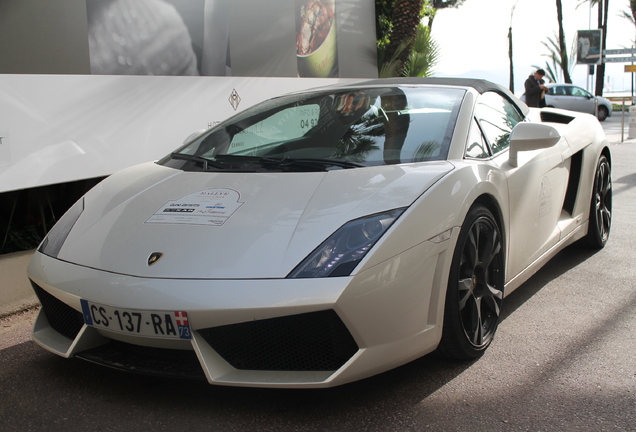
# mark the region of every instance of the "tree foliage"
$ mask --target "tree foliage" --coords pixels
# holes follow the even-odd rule
[[[429,76],[438,56],[438,47],[430,35],[430,30],[436,11],[443,8],[460,6],[465,0],[375,0],[376,16],[376,36],[378,52],[378,63],[381,77],[394,76]],[[428,18],[428,26],[422,26],[421,22],[424,18]]]
[[[439,47],[435,40],[431,37],[430,31],[430,27],[419,24],[417,35],[413,45],[410,57],[405,65],[404,76],[415,77],[421,77],[431,75],[438,60],[439,56]]]
[[[548,38],[547,42],[542,41],[543,46],[548,50],[548,54],[543,54],[544,57],[548,57],[548,59],[543,67],[532,65],[536,68],[542,68],[545,70],[547,79],[554,83],[561,82],[561,78],[566,84],[565,76],[571,76],[571,71],[575,63],[576,43],[576,39],[572,44],[568,54],[566,49],[566,56],[562,58],[560,45],[557,41],[557,36]]]
[[[619,17],[620,16],[628,20],[634,25],[636,26],[636,0],[629,0],[629,4],[630,8],[628,12],[628,10],[624,10],[619,13]],[[636,45],[636,38],[631,42]]]
[[[390,37],[386,49],[386,53],[389,58],[397,58],[402,64],[406,64],[416,37],[419,23],[421,18],[421,14],[424,4],[424,0],[395,0],[391,18],[392,18],[392,27]],[[398,48],[406,42],[406,48],[398,52]]]

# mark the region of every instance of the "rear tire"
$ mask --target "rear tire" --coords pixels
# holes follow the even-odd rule
[[[606,156],[601,155],[597,164],[592,191],[589,222],[587,235],[584,239],[586,245],[592,248],[597,249],[603,248],[607,242],[610,234],[612,215],[612,193],[611,166]]]
[[[598,109],[598,113],[597,117],[600,122],[605,121],[608,116],[608,111],[606,107],[604,106],[599,106]]]
[[[446,296],[442,338],[436,352],[444,357],[465,360],[478,358],[483,354],[492,341],[497,328],[503,299],[504,279],[504,258],[502,238],[499,227],[492,214],[487,208],[477,205],[470,210],[461,229],[452,260]]]

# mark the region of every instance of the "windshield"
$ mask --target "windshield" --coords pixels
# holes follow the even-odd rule
[[[219,125],[160,161],[160,164],[186,170],[228,171],[257,171],[261,170],[300,171],[323,170],[419,162],[446,159],[461,101],[465,93],[463,89],[428,87],[349,89],[335,92],[307,93],[278,98],[255,106]]]

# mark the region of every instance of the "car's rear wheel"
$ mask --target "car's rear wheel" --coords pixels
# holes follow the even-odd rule
[[[598,112],[597,117],[599,121],[605,121],[608,116],[608,109],[604,106],[599,106],[598,108]]]
[[[611,166],[606,156],[601,155],[596,168],[592,192],[588,232],[584,243],[593,248],[600,248],[604,247],[608,240],[611,227],[612,215],[612,193]]]
[[[491,212],[485,207],[478,205],[470,210],[461,229],[453,257],[447,289],[442,339],[437,350],[438,354],[448,358],[461,359],[473,359],[482,355],[492,341],[498,325],[503,298],[504,278],[504,257],[501,231]]]

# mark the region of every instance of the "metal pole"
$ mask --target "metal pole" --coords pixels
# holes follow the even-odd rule
[[[623,97],[622,100],[622,107],[621,114],[622,112],[621,119],[621,144],[624,140],[624,133],[625,113],[625,97]]]

